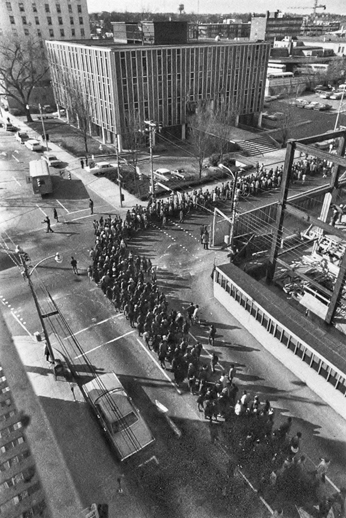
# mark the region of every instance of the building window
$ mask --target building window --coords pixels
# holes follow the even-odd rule
[[[29,29],[28,28],[24,28],[24,34],[25,36],[29,36]]]
[[[14,36],[18,36],[18,33],[17,28],[13,28],[12,26],[12,32]]]
[[[80,33],[81,31],[81,36],[84,37],[85,35],[85,33],[84,28],[81,28]]]
[[[8,17],[10,18],[10,22],[11,24],[15,24],[15,21],[14,16],[13,16]]]
[[[75,37],[75,29],[73,28],[72,27],[71,32],[72,37]]]
[[[41,29],[37,29],[37,34],[40,39],[42,36],[42,34]]]
[[[7,9],[8,11],[12,11],[12,9],[11,2],[6,2]]]
[[[72,13],[72,7],[69,3],[68,5],[68,12],[71,13]]]
[[[70,17],[70,24],[73,25],[74,25],[74,18],[72,17]]]
[[[33,12],[37,12],[37,10],[36,3],[34,3],[32,4]]]
[[[47,17],[47,23],[48,25],[52,25],[52,18],[51,17]]]
[[[83,25],[83,17],[79,17],[79,21],[80,25]]]
[[[20,12],[24,12],[25,11],[24,4],[23,3],[19,3],[19,10]]]
[[[26,16],[22,16],[22,21],[23,25],[26,25],[27,23]]]
[[[60,4],[56,4],[56,10],[58,11],[56,12],[60,14],[61,12],[61,8]]]
[[[45,4],[45,11],[46,13],[50,13],[50,9],[49,4]]]
[[[77,7],[77,11],[78,13],[82,13],[82,9],[81,5],[78,5]]]
[[[54,30],[53,29],[49,29],[49,36],[53,38],[54,36]]]
[[[60,29],[60,33],[61,37],[65,37],[64,29]]]
[[[59,25],[63,25],[63,21],[62,17],[58,17],[58,21]]]

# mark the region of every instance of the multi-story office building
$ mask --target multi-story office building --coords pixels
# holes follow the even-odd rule
[[[90,39],[90,33],[89,18],[87,6],[87,0],[38,0],[34,1],[30,0],[13,0],[7,1],[1,0],[0,5],[0,36],[11,34],[19,37],[24,36],[31,36],[41,38],[45,40],[52,39],[69,39],[74,38],[79,39],[86,38]]]
[[[300,34],[303,21],[303,17],[284,15],[279,11],[273,12],[267,11],[266,15],[254,15],[251,19],[251,26],[250,39],[260,41],[264,40],[267,41],[273,41],[276,39],[283,39],[285,36],[296,37]]]
[[[117,136],[120,149],[131,129],[131,121],[134,115],[139,122],[150,119],[175,132],[180,131],[181,136],[185,139],[185,127],[188,113],[200,102],[208,103],[211,107],[216,106],[230,112],[239,123],[255,124],[263,107],[266,74],[270,45],[264,42],[233,42],[229,41],[176,44],[154,44],[142,45],[98,43],[92,41],[83,43],[55,41],[46,42],[56,103],[66,108],[66,81],[72,81],[80,90],[80,95],[87,100],[90,111],[90,124],[92,131],[101,136],[105,142],[114,142]]]

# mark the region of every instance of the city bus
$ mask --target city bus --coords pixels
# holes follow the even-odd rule
[[[35,160],[29,162],[29,177],[27,177],[27,181],[32,184],[34,194],[41,194],[42,196],[53,192],[52,178],[50,174],[48,165],[45,161],[41,160]]]
[[[286,66],[285,64],[273,63],[269,63],[268,66],[267,72],[269,73],[273,72],[274,73],[278,72],[281,73],[286,72]]]
[[[276,73],[270,72],[272,73],[267,73],[267,78],[270,79],[290,78],[293,78],[294,76],[295,75],[291,72],[274,72]]]

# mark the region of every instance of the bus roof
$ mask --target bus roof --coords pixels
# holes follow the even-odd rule
[[[35,160],[29,162],[29,171],[30,177],[47,176],[51,175],[50,174],[48,164],[43,160]]]

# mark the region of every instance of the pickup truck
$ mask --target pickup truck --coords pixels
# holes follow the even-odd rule
[[[83,385],[83,390],[87,399],[91,405],[107,437],[120,460],[122,461],[143,449],[155,440],[143,418],[131,399],[126,392],[119,379],[113,371],[96,377],[91,381]]]

